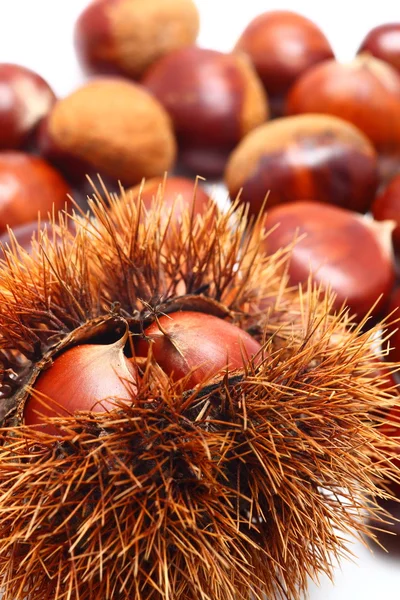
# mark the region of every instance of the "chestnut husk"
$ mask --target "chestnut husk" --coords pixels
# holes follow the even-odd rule
[[[144,206],[127,194],[119,198],[97,192],[90,203],[91,215],[73,215],[77,233],[72,235],[63,216],[57,227],[65,234],[56,243],[43,232],[30,253],[7,248],[0,268],[1,428],[0,435],[0,581],[4,600],[79,600],[167,599],[194,600],[201,597],[229,600],[260,597],[299,599],[307,588],[308,575],[332,574],[332,559],[348,552],[341,531],[374,536],[361,519],[365,512],[382,521],[386,518],[369,496],[390,497],[383,481],[397,479],[397,472],[389,459],[388,442],[377,427],[397,397],[382,386],[382,377],[376,370],[376,329],[365,333],[346,311],[331,316],[332,298],[311,287],[305,291],[288,290],[285,268],[290,248],[267,257],[259,252],[265,236],[261,219],[248,223],[245,210],[235,205],[225,214],[217,213],[213,203],[203,215],[183,213],[181,227],[172,229],[172,243],[160,200],[143,219]],[[265,358],[185,391],[162,372],[150,355],[139,363],[140,383],[133,402],[104,413],[84,412],[48,420],[61,432],[57,437],[23,424],[23,409],[39,375],[60,353],[78,344],[112,341],[128,328],[133,339],[159,316],[180,310],[204,312],[236,324],[262,342]]]

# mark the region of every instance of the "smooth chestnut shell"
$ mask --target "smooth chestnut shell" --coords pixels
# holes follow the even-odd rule
[[[236,198],[243,187],[240,197],[243,202],[248,202],[252,213],[257,215],[268,195],[268,208],[278,204],[301,200],[313,200],[340,206],[361,212],[367,211],[373,200],[378,181],[377,158],[376,153],[371,143],[362,132],[352,125],[336,117],[321,115],[303,115],[294,117],[278,119],[256,129],[244,139],[230,157],[225,174],[225,180],[232,199]]]
[[[395,276],[390,247],[390,232],[386,232],[382,223],[382,238],[380,238],[379,224],[372,225],[361,215],[336,207],[310,202],[299,202],[276,207],[267,213],[266,224],[267,230],[275,228],[268,236],[265,243],[268,253],[272,253],[289,244],[298,236],[306,236],[296,243],[292,251],[289,269],[290,282],[294,285],[307,283],[311,272],[314,281],[325,288],[330,287],[336,295],[335,306],[339,310],[345,303],[360,321],[369,312],[375,302],[383,295],[373,312],[378,313],[393,285]]]
[[[303,16],[294,12],[277,10],[264,13],[256,17],[247,27],[239,39],[235,47],[235,51],[243,51],[250,57],[262,81],[270,99],[272,112],[276,116],[282,115],[284,108],[284,103],[287,92],[299,76],[312,66],[320,62],[334,57],[333,51],[329,42],[323,33],[315,23]]]
[[[36,73],[22,66],[13,64],[0,64],[0,149],[18,149],[30,141],[29,139],[39,122],[50,110],[56,100],[55,94],[46,81]]]
[[[383,175],[387,177],[391,170],[396,168],[391,164],[400,157],[400,74],[390,65],[367,54],[363,54],[356,57],[352,62],[345,64],[331,60],[317,65],[305,73],[293,86],[287,98],[286,111],[288,115],[307,113],[321,113],[334,115],[353,123],[372,141],[381,158]]]
[[[391,64],[400,74],[400,22],[396,22],[394,23],[386,23],[373,28],[365,37],[360,46],[358,53],[368,52],[377,58]]]
[[[185,384],[186,389],[205,382],[216,374],[243,368],[251,359],[261,351],[261,345],[245,331],[233,324],[212,315],[196,312],[184,311],[162,316],[144,331],[145,337],[139,340],[136,346],[137,356],[147,356],[150,349],[154,358],[163,370],[176,381],[186,377]]]
[[[39,211],[42,218],[46,219],[54,207],[55,211],[64,210],[70,191],[68,184],[58,172],[43,159],[20,152],[2,152],[0,156],[0,233],[5,232],[8,226],[13,227],[30,222],[36,219],[36,226]]]
[[[376,198],[373,203],[371,208],[374,218],[379,221],[386,220],[391,220],[395,222],[396,226],[393,232],[393,239],[394,247],[398,253],[400,250],[400,174],[394,178],[392,180],[389,184]]]
[[[250,130],[267,120],[269,112],[268,102],[257,74],[246,57],[193,47],[189,47],[172,53],[162,58],[149,69],[142,82],[164,106],[172,118],[179,144],[182,164],[199,175],[220,175],[225,165],[228,155],[236,145]]]

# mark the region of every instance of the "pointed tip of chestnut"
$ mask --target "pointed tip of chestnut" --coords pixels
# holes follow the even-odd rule
[[[136,342],[136,352],[138,356],[146,357],[151,349],[152,355],[163,371],[175,381],[182,380],[185,389],[189,389],[210,379],[217,374],[238,369],[243,369],[250,360],[260,353],[262,347],[258,341],[235,325],[214,316],[198,312],[182,311],[169,314],[161,317],[147,328],[144,333],[145,337]]]

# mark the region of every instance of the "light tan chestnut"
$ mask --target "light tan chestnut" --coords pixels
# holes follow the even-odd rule
[[[92,80],[55,105],[42,129],[39,141],[42,152],[63,170],[75,176],[77,171],[88,172],[94,171],[120,181],[126,185],[134,185],[144,178],[161,175],[173,166],[176,152],[176,144],[169,116],[159,102],[154,98],[140,85],[117,78],[108,77]]]
[[[75,44],[78,56],[85,67],[91,72],[104,72],[117,71],[138,79],[153,62],[172,51],[191,44],[195,42],[199,28],[199,13],[193,0],[98,0],[89,5],[78,19],[75,30]]]

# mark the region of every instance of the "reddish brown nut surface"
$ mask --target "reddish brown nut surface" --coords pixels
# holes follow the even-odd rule
[[[367,54],[361,54],[350,63],[344,64],[331,60],[316,66],[305,73],[295,84],[288,95],[287,104],[287,114],[316,113],[332,114],[351,122],[364,132],[373,143],[383,160],[389,161],[393,156],[400,157],[400,75],[389,65]]]
[[[160,101],[171,116],[178,139],[183,164],[199,175],[218,175],[222,172],[228,155],[243,136],[268,118],[268,102],[260,81],[252,66],[246,57],[193,47],[189,47],[173,53],[163,58],[152,66],[143,79],[143,83]]]
[[[375,219],[379,221],[386,220],[392,220],[396,223],[396,227],[393,232],[393,241],[396,251],[400,251],[400,176],[396,176],[383,191],[376,198],[372,206],[372,212]]]
[[[90,3],[78,19],[75,29],[75,45],[79,58],[87,70],[95,72],[120,72],[137,79],[155,61],[162,56],[180,48],[195,43],[199,28],[199,16],[195,3],[190,0],[102,0],[98,0]]]
[[[338,310],[345,302],[352,313],[362,320],[382,293],[385,297],[389,294],[394,282],[394,266],[391,252],[390,229],[383,224],[371,224],[359,214],[340,208],[312,202],[298,202],[276,207],[269,212],[266,219],[266,229],[276,228],[266,239],[266,250],[271,254],[280,248],[290,244],[297,235],[307,234],[293,248],[289,269],[290,282],[294,285],[307,282],[311,271],[314,281],[325,288],[329,286],[337,296],[335,306]],[[382,300],[373,311],[375,315],[382,305]]]
[[[377,184],[377,162],[376,153],[370,141],[354,126],[336,117],[321,115],[303,115],[294,117],[278,119],[256,129],[244,139],[230,157],[225,174],[225,180],[233,200],[243,187],[241,198],[243,202],[248,202],[253,213],[258,213],[268,192],[268,207],[283,203],[307,199],[338,205],[361,212],[367,211],[373,199]]]
[[[169,210],[173,209],[174,218],[178,222],[184,209],[190,207],[194,215],[204,213],[210,203],[210,198],[199,182],[196,184],[195,180],[183,177],[170,177],[165,180],[162,176],[145,181],[144,185],[139,184],[126,192],[136,197],[140,196],[146,209],[150,209],[161,193],[162,204],[165,209],[165,215],[168,216]]]
[[[377,58],[382,60],[390,64],[400,72],[400,22],[395,23],[388,23],[377,26],[370,31],[364,39],[360,46],[359,53],[368,52]]]
[[[271,11],[260,15],[253,20],[245,30],[236,45],[235,50],[246,52],[250,57],[269,95],[273,114],[277,116],[283,114],[284,101],[286,94],[297,78],[314,64],[334,57],[333,51],[328,40],[316,24],[301,15],[288,11]]]
[[[56,100],[54,93],[45,80],[40,76],[27,68],[13,64],[0,64],[0,149],[17,149],[24,145],[41,119],[47,114]]]
[[[39,210],[42,218],[47,219],[47,213],[54,207],[56,211],[64,209],[70,189],[65,181],[59,173],[42,159],[19,152],[2,152],[0,156],[0,232],[4,232],[8,226],[12,227],[35,220],[37,221]]]
[[[119,180],[125,185],[134,185],[144,177],[151,177],[163,174],[173,166],[175,158],[176,144],[170,120],[162,105],[141,86],[118,78],[99,78],[89,82],[64,99],[56,103],[41,129],[39,142],[42,152],[62,170],[76,177],[76,173],[95,172],[115,180]]]
[[[189,375],[185,387],[189,389],[219,373],[243,368],[253,356],[260,352],[261,348],[260,344],[246,332],[235,325],[214,316],[196,312],[176,312],[169,315],[162,316],[159,320],[148,327],[145,331],[147,338],[138,340],[136,351],[138,356],[147,356],[151,345],[152,355],[164,371],[176,381]]]

